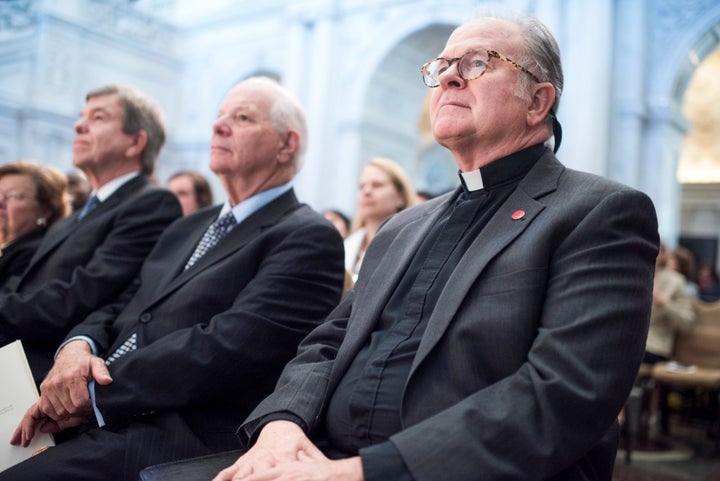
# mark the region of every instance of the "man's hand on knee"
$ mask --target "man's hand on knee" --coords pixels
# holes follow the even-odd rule
[[[78,340],[66,344],[59,353],[52,368],[40,386],[41,396],[39,403],[39,408],[41,412],[57,422],[62,422],[74,417],[87,417],[92,411],[92,405],[88,389],[89,382],[94,380],[101,385],[111,384],[112,380],[103,360],[92,354],[89,346],[84,340]]]

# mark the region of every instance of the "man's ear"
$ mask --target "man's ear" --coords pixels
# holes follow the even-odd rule
[[[547,82],[543,82],[534,85],[531,94],[532,95],[531,102],[528,108],[527,118],[528,124],[532,126],[544,122],[547,116],[550,112],[555,102],[555,90],[551,83]]]
[[[128,158],[136,157],[140,156],[144,149],[147,144],[147,132],[143,130],[139,130],[138,132],[134,134],[134,141],[132,145],[126,150],[126,154]]]
[[[284,163],[295,157],[295,155],[298,151],[300,147],[300,136],[298,132],[293,130],[289,130],[286,135],[284,142],[281,146],[277,156],[279,162]]]

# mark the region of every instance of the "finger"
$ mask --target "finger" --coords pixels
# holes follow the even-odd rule
[[[37,425],[40,419],[44,417],[36,403],[28,409],[16,431],[16,433],[19,429],[20,439],[19,438],[20,443],[24,448],[28,445],[34,436]]]
[[[23,423],[21,422],[16,428],[13,433],[10,440],[10,444],[14,446],[16,446],[20,444],[22,440]]]
[[[83,379],[83,380],[72,383],[67,391],[61,393],[59,399],[67,411],[67,415],[63,417],[73,416],[85,411],[91,404],[88,384],[89,380]]]
[[[21,445],[26,448],[31,442],[34,437],[38,425],[42,423],[42,420],[37,418],[29,418],[27,422],[24,422],[22,430],[22,434]]]
[[[298,452],[298,460],[301,454],[307,456],[309,459],[318,461],[329,460],[320,449],[312,443],[306,443]]]
[[[61,419],[69,415],[69,412],[65,406],[65,403],[59,396],[53,395],[41,396],[40,408],[42,412],[53,419]]]
[[[327,458],[323,457],[319,458],[308,453],[302,450],[298,451],[297,456],[298,461],[302,462],[313,461],[319,461]]]
[[[93,357],[90,364],[91,370],[91,375],[94,380],[100,385],[107,385],[113,382],[113,380],[105,363],[100,357]]]
[[[53,433],[83,424],[87,422],[89,418],[86,416],[74,416],[68,419],[56,422],[56,426],[54,431],[42,431],[47,432]]]
[[[232,481],[233,477],[237,470],[235,466],[233,465],[219,472],[212,481]]]

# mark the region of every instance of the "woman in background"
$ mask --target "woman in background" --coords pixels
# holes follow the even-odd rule
[[[10,277],[21,274],[26,268],[49,226],[69,213],[69,199],[67,193],[67,178],[61,171],[49,166],[41,166],[33,162],[20,160],[0,166],[0,286],[4,286]]]
[[[394,161],[386,158],[373,158],[361,171],[359,181],[358,204],[358,210],[353,223],[353,231],[345,240],[345,266],[352,276],[356,280],[366,250],[381,223],[391,215],[418,203],[416,192],[402,167]]]
[[[347,216],[340,211],[336,209],[331,209],[323,212],[322,214],[338,231],[343,239],[347,237],[349,233],[351,225],[350,220]]]
[[[181,205],[184,217],[198,210],[213,204],[213,200],[212,191],[209,183],[206,178],[197,172],[189,171],[180,171],[171,176],[168,182],[167,186],[176,196]]]

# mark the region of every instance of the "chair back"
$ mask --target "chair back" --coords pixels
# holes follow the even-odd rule
[[[697,300],[694,305],[696,316],[696,322],[693,328],[687,333],[678,333],[675,342],[673,359],[683,364],[705,368],[720,369],[720,301],[709,303]]]

